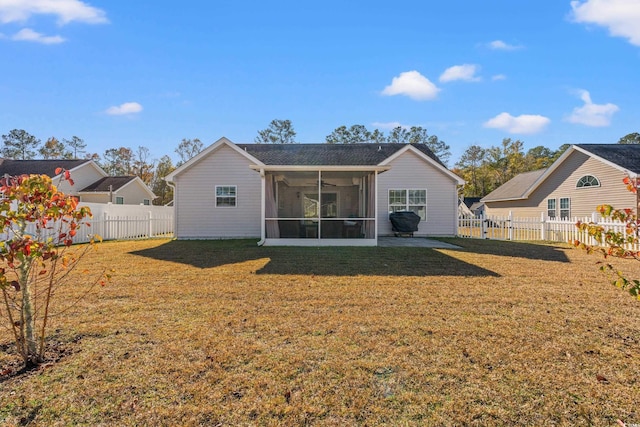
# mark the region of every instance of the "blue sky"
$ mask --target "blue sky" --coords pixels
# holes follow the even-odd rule
[[[361,124],[386,131],[395,126],[422,126],[452,146],[451,167],[466,148],[474,143],[486,147],[500,144],[503,138],[521,139],[527,149],[541,144],[554,149],[565,143],[613,143],[630,132],[640,132],[640,1],[626,0],[418,1],[391,2],[387,1],[214,1],[0,0],[0,133],[22,128],[44,141],[52,135],[60,139],[76,135],[84,139],[90,151],[102,154],[107,148],[147,146],[156,159],[167,153],[177,159],[174,150],[182,138],[199,138],[207,145],[224,135],[235,142],[250,142],[274,119],[291,119],[299,142],[320,142],[339,125]]]

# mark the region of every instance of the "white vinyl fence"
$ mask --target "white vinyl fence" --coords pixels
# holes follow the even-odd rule
[[[174,208],[162,206],[128,205],[101,204],[95,203],[84,203],[80,202],[79,207],[86,206],[91,209],[93,217],[85,221],[91,225],[84,225],[79,228],[76,235],[73,239],[74,243],[85,243],[89,241],[91,235],[100,235],[103,240],[120,240],[143,239],[173,236],[174,216]],[[26,231],[30,234],[35,233],[35,225],[29,224]],[[6,231],[0,235],[1,240],[8,240],[9,236]],[[51,231],[51,235],[58,228],[54,225]]]
[[[594,240],[575,226],[578,221],[589,223],[593,223],[604,226],[606,230],[612,230],[616,232],[626,233],[625,223],[604,218],[597,213],[593,213],[591,217],[580,218],[558,219],[545,218],[544,214],[537,218],[526,218],[514,217],[511,213],[507,216],[494,216],[460,217],[458,221],[458,236],[465,238],[475,238],[503,240],[569,242],[577,240],[589,244],[597,244]]]

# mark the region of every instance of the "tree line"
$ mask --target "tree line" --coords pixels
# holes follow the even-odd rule
[[[157,196],[153,203],[157,205],[165,205],[173,199],[173,191],[163,178],[203,149],[203,144],[198,138],[182,140],[174,151],[180,157],[178,162],[175,166],[171,157],[166,154],[159,159],[152,159],[150,150],[146,147],[140,146],[135,149],[128,147],[109,148],[101,154],[87,151],[87,145],[83,139],[77,136],[60,140],[55,137],[50,137],[44,142],[22,129],[13,129],[7,134],[2,135],[3,144],[0,153],[3,158],[21,160],[44,159],[84,159],[93,160],[110,176],[138,176],[148,185]]]
[[[427,129],[417,126],[413,126],[409,128],[398,126],[391,130],[388,135],[378,129],[370,131],[362,124],[355,124],[348,127],[344,125],[335,128],[325,139],[325,143],[334,144],[379,143],[426,144],[445,165],[451,155],[449,145],[434,135],[429,135]],[[295,138],[296,133],[290,120],[273,119],[266,129],[260,130],[254,142],[260,144],[285,144],[298,143]]]
[[[484,148],[477,145],[472,145],[465,150],[452,170],[466,181],[463,192],[465,197],[482,197],[488,194],[517,175],[521,173],[547,168],[569,148],[571,144],[563,144],[556,151],[543,146],[536,146],[525,152],[523,141],[507,138],[498,146],[493,146],[489,148]],[[631,133],[620,138],[617,144],[640,144],[640,133]]]
[[[101,154],[88,151],[86,142],[78,136],[60,140],[52,136],[44,142],[24,130],[14,129],[2,136],[3,145],[0,152],[3,158],[23,160],[38,159],[89,159],[94,161],[111,176],[132,175],[140,177],[158,197],[154,200],[154,204],[165,205],[173,199],[173,191],[163,178],[185,162],[202,151],[204,146],[200,139],[183,139],[174,150],[179,159],[175,166],[170,155],[164,155],[159,159],[152,159],[148,147],[140,146],[135,149],[128,147],[109,148]],[[472,145],[466,149],[452,170],[467,182],[463,191],[465,196],[474,197],[484,196],[520,173],[549,167],[570,145],[563,145],[556,151],[543,146],[534,147],[524,152],[524,142],[507,138],[499,145],[488,148]],[[369,130],[363,125],[355,124],[348,127],[344,125],[338,127],[325,137],[325,143],[333,144],[380,143],[414,144],[426,144],[446,166],[451,154],[449,145],[434,135],[429,135],[426,129],[416,126],[408,128],[397,126],[386,134],[379,129]],[[273,119],[266,129],[259,130],[254,143],[287,144],[296,143],[296,133],[290,120]],[[640,144],[640,133],[631,133],[621,138],[617,143],[626,144]]]

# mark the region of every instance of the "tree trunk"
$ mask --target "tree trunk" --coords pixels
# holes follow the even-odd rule
[[[24,340],[22,344],[25,348],[23,354],[26,356],[25,365],[33,364],[37,364],[42,361],[37,349],[37,342],[34,311],[32,294],[31,289],[31,285],[28,281],[30,262],[26,261],[20,267],[20,283],[22,295],[22,309],[23,317],[22,332]]]

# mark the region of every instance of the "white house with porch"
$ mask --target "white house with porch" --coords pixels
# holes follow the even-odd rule
[[[465,182],[452,172],[423,144],[235,144],[226,138],[222,138],[164,178],[174,187],[175,235],[178,239],[256,238],[263,245],[332,246],[376,246],[378,236],[393,234],[388,214],[399,211],[414,211],[421,219],[415,236],[453,236],[457,234],[458,187]]]

